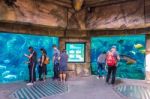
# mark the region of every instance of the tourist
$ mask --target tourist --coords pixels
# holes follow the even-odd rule
[[[26,85],[33,85],[33,84],[36,80],[36,74],[35,70],[37,61],[37,54],[34,50],[33,47],[29,46],[31,47],[28,48],[30,53],[29,55],[25,54],[24,54],[29,60],[28,64],[29,72],[29,83]]]
[[[47,53],[45,49],[41,48],[40,51],[41,49],[41,55],[42,53],[39,63],[39,79],[40,81],[44,80],[45,81],[46,80],[47,70],[47,64],[48,64],[47,60]],[[43,73],[43,78],[41,78],[41,77]],[[46,63],[46,62],[47,62],[47,63]]]
[[[60,68],[59,66],[60,70],[60,80],[61,82],[65,82],[66,80],[66,73],[67,69],[68,55],[66,54],[66,50],[64,49],[61,54],[60,57]]]
[[[98,69],[98,75],[97,79],[100,79],[98,78],[103,77],[104,80],[105,70],[105,66],[106,56],[106,52],[105,51],[99,55],[97,59]]]
[[[115,83],[115,79],[117,67],[117,63],[120,59],[118,52],[116,50],[116,46],[112,46],[111,50],[107,52],[106,57],[106,63],[108,67],[108,72],[106,80],[106,83],[109,83],[110,76],[112,75],[112,79],[111,84],[114,84]]]
[[[150,49],[147,49],[146,56],[146,61],[145,59],[146,63],[146,79],[147,83],[150,83]]]
[[[53,53],[53,60],[54,68],[53,66],[54,75],[53,80],[60,78],[59,77],[59,62],[60,52],[57,48],[56,45],[53,45],[54,52]]]

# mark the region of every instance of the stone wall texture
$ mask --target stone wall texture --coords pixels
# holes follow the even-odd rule
[[[130,0],[130,1],[118,4],[114,4],[98,7],[91,8],[91,11],[88,11],[87,8],[84,8],[79,11],[76,11],[73,9],[57,5],[47,0],[17,0],[16,5],[12,7],[8,7],[4,2],[4,0],[0,0],[0,22],[13,22],[26,23],[45,26],[61,28],[68,29],[78,29],[87,30],[92,29],[90,30],[97,29],[129,29],[134,28],[149,27],[150,25],[150,0]]]

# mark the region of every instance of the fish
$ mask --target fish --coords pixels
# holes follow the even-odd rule
[[[11,74],[4,77],[6,79],[16,79],[17,77],[18,76],[14,75]]]
[[[124,41],[125,40],[121,40],[117,41],[118,43],[122,44]]]
[[[146,50],[144,49],[142,50],[138,50],[143,54],[147,53],[146,52]]]
[[[135,64],[136,62],[137,61],[129,56],[125,55],[120,55],[120,58],[124,60],[125,60],[127,65]]]
[[[134,51],[130,51],[131,53],[135,55],[137,53]]]
[[[137,49],[143,48],[143,45],[141,44],[134,44],[134,47]]]
[[[5,76],[9,74],[11,72],[9,71],[4,71],[2,74],[2,76]]]
[[[6,64],[10,63],[10,61],[11,60],[7,59],[5,60],[4,61],[5,65]]]
[[[0,69],[6,69],[6,66],[2,65],[0,65]]]

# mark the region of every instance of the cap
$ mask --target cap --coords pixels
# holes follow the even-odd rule
[[[115,48],[116,50],[116,46],[113,45],[111,48]]]

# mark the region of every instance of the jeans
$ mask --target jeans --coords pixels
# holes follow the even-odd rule
[[[55,79],[59,78],[59,63],[55,64],[54,65],[54,69],[53,67],[54,75],[53,79]]]
[[[112,67],[108,66],[108,72],[106,80],[107,84],[108,83],[111,75],[112,75],[112,79],[111,84],[114,84],[115,82],[116,73],[117,67],[115,66],[110,66]]]
[[[105,63],[98,63],[98,71],[97,71],[99,76],[104,76],[106,71],[105,70]]]
[[[35,80],[36,82],[36,74],[35,70],[36,66],[36,63],[29,63],[28,67],[29,69],[29,82],[32,82],[32,84]]]
[[[43,72],[42,73],[42,68],[39,64],[39,69],[38,67],[39,71],[39,80],[43,80],[42,79],[41,77]]]

